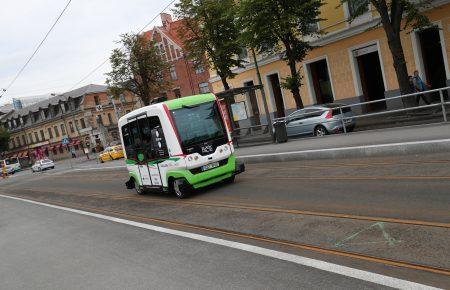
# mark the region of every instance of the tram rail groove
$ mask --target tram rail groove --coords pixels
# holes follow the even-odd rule
[[[174,221],[135,215],[119,211],[96,208],[70,203],[64,203],[52,201],[48,201],[44,199],[38,199],[20,195],[3,194],[7,196],[20,198],[42,203],[64,207],[68,207],[81,210],[108,215],[124,218],[132,220],[150,223],[156,223],[206,232],[237,238],[241,238],[279,246],[286,246],[292,248],[339,256],[361,260],[390,266],[422,271],[448,276],[450,276],[450,269],[448,269],[397,260],[383,258],[346,251],[332,249],[311,245],[276,239],[252,234],[243,233],[216,228],[178,222]]]
[[[175,201],[149,197],[139,196],[122,196],[117,194],[99,193],[80,193],[64,191],[52,192],[56,194],[73,195],[81,197],[90,197],[120,200],[129,200],[143,202],[156,202],[165,204],[178,205],[183,204],[206,207],[212,207],[234,209],[262,212],[279,213],[285,214],[300,215],[323,217],[332,218],[347,219],[363,221],[393,223],[397,224],[421,226],[433,227],[450,229],[450,223],[425,221],[408,219],[404,219],[381,217],[366,216],[346,214],[309,211],[304,210],[288,209],[268,207],[256,207],[251,205],[241,204],[233,204],[217,202],[213,203],[209,202],[178,200]],[[51,193],[51,192],[43,190],[27,189],[20,189],[32,192]]]

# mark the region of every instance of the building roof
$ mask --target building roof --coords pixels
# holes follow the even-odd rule
[[[11,118],[16,118],[20,116],[24,116],[29,114],[31,112],[37,112],[41,108],[46,108],[50,105],[56,105],[62,101],[66,101],[70,98],[74,98],[83,96],[87,94],[91,94],[95,93],[106,92],[107,90],[107,86],[101,85],[90,84],[76,89],[50,98],[36,103],[30,106],[24,107],[23,109],[17,110],[11,115]]]

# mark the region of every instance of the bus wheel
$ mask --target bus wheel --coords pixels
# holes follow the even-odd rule
[[[187,185],[185,184],[186,182],[182,179],[177,179],[173,181],[173,191],[178,198],[181,199],[185,198],[189,193],[189,189]]]
[[[135,184],[135,188],[134,186],[136,192],[138,195],[142,195],[145,194],[145,191],[143,187],[137,184]]]

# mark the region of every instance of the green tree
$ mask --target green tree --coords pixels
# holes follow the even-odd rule
[[[178,32],[185,45],[184,49],[187,57],[193,60],[198,64],[203,64],[214,69],[217,73],[221,80],[225,90],[230,89],[227,79],[235,76],[232,69],[236,67],[242,67],[243,61],[238,56],[243,46],[238,42],[238,38],[240,31],[236,21],[235,0],[181,0],[176,4],[174,12],[176,16],[184,21]]]
[[[3,152],[8,151],[9,147],[9,144],[10,134],[5,128],[1,127],[0,128],[0,153]]]
[[[258,53],[283,53],[283,58],[288,64],[290,71],[290,76],[286,77],[282,85],[292,92],[297,108],[303,108],[303,103],[300,94],[301,77],[297,68],[297,64],[303,60],[311,48],[310,44],[304,38],[316,34],[313,26],[319,19],[319,9],[322,5],[320,0],[241,0],[239,7],[239,21],[244,32],[244,38],[247,45],[256,49]]]
[[[168,65],[160,56],[154,42],[146,40],[143,35],[131,34],[122,34],[119,43],[123,46],[113,50],[110,57],[110,61],[112,69],[107,75],[107,84],[110,92],[115,98],[125,91],[130,91],[142,100],[145,105],[149,105],[152,99],[159,96],[162,92],[166,90],[169,84],[164,77],[168,70]]]
[[[430,25],[430,20],[421,12],[425,9],[431,7],[430,0],[419,0],[415,1],[405,0],[343,0],[342,3],[347,2],[351,15],[348,20],[350,22],[356,18],[367,12],[369,1],[380,15],[380,21],[373,26],[376,27],[382,25],[388,41],[388,45],[392,55],[394,67],[401,94],[405,94],[410,93],[410,87],[408,77],[408,73],[403,48],[401,42],[400,34],[402,30],[411,29],[420,29]],[[402,25],[402,18],[404,18],[403,25]]]

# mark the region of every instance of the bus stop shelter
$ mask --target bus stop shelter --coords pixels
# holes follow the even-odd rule
[[[215,94],[220,99],[222,106],[225,110],[229,121],[228,123],[232,131],[232,137],[234,145],[238,147],[247,144],[252,144],[268,142],[273,142],[271,118],[267,106],[259,105],[257,97],[263,94],[259,94],[263,88],[261,85],[254,85],[231,89]],[[262,108],[262,114],[261,114],[260,106]]]

